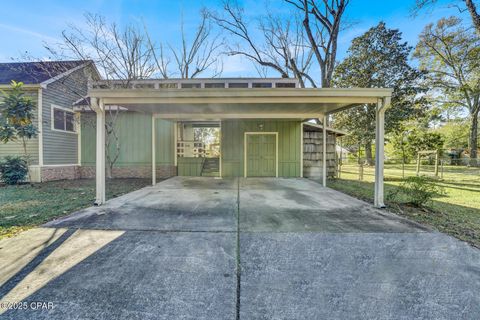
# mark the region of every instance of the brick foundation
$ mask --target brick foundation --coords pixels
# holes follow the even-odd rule
[[[95,167],[91,166],[82,166],[73,165],[69,166],[45,166],[39,168],[40,172],[41,181],[66,180],[70,180],[84,178],[95,178]],[[138,166],[136,167],[118,167],[114,168],[112,174],[113,178],[151,178],[151,166]],[[156,174],[158,179],[168,178],[176,175],[176,167],[172,165],[159,165],[157,167]]]
[[[115,178],[151,178],[152,170],[150,166],[139,166],[135,167],[117,167],[113,168],[112,175]],[[171,177],[176,175],[176,167],[172,165],[158,165],[156,169],[156,175],[158,179]],[[79,166],[80,178],[94,178],[96,169],[92,166]]]
[[[69,166],[56,166],[48,167],[48,166],[40,168],[41,181],[66,180],[71,180],[80,178],[79,166],[74,165]]]

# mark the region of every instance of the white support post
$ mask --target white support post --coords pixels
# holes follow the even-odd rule
[[[154,186],[156,183],[156,131],[155,122],[155,118],[152,114],[152,123],[151,127],[152,133],[151,131],[152,137],[152,144],[151,148],[152,154],[152,185]]]
[[[303,172],[304,168],[303,162],[304,162],[303,156],[304,154],[304,124],[302,121],[300,130],[300,177],[303,178],[304,176]]]
[[[388,97],[384,99],[378,99],[377,103],[376,112],[376,125],[375,148],[375,182],[374,199],[374,203],[375,207],[381,208],[385,208],[384,199],[384,124],[385,110],[386,106],[390,104],[390,98]]]
[[[99,205],[104,204],[106,199],[105,194],[105,110],[103,102],[101,99],[97,102],[97,99],[92,99],[92,106],[96,112],[96,198],[95,205]]]
[[[327,123],[327,117],[325,114],[323,117],[323,135],[322,156],[322,184],[325,188],[327,185],[327,161],[326,157],[327,153],[327,132],[326,127]]]

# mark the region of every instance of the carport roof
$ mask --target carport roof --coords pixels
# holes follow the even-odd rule
[[[316,118],[358,105],[369,103],[376,103],[391,96],[392,89],[378,88],[279,88],[256,88],[251,86],[247,88],[208,88],[203,86],[196,88],[165,88],[158,85],[152,85],[152,80],[144,80],[145,85],[141,85],[143,81],[136,81],[135,85],[126,88],[104,85],[94,85],[89,91],[89,97],[100,99],[105,106],[112,105],[124,107],[132,111],[138,111],[155,115],[161,118],[172,119],[212,119],[235,118]],[[164,83],[160,79],[158,83]]]

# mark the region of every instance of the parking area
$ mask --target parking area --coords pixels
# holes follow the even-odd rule
[[[51,301],[55,307],[47,310],[8,310],[0,316],[6,319],[112,319],[418,319],[480,319],[480,251],[462,242],[409,221],[306,179],[223,179],[176,177],[115,199],[100,207],[91,207],[21,234],[17,237],[0,241],[0,302],[19,301]]]

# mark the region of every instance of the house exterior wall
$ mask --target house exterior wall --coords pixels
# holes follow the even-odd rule
[[[22,142],[20,140],[7,143],[0,142],[0,159],[6,156],[23,156],[24,154]],[[38,165],[39,161],[39,142],[38,137],[27,141],[27,150],[30,156],[30,165]],[[38,89],[29,90],[25,90],[26,94],[31,97],[34,104],[38,107]],[[38,117],[36,117],[34,123],[38,128]],[[0,103],[3,99],[3,96],[0,94]],[[7,93],[9,89],[2,90]]]
[[[120,145],[120,153],[112,171],[112,177],[140,177],[147,178],[151,177],[151,163],[152,155],[151,151],[152,141],[152,136],[151,132],[152,124],[151,115],[133,112],[120,112],[116,121],[116,131]],[[173,122],[160,119],[156,119],[155,130],[156,128],[156,155],[157,177],[168,177],[176,175],[176,169],[174,163],[174,124]],[[96,130],[95,113],[83,113],[81,117],[81,160],[80,177],[95,177]],[[115,148],[115,143],[111,142],[109,153],[114,154]],[[107,122],[111,116],[107,110],[106,120]]]
[[[300,177],[301,155],[301,120],[274,120],[264,119],[252,120],[248,120],[223,120],[221,126],[221,143],[222,165],[222,177],[237,177],[244,176],[244,140],[245,132],[278,132],[278,177]]]
[[[88,88],[87,84],[91,67],[85,67],[74,72],[52,83],[48,84],[47,88],[43,89],[43,155],[44,165],[67,165],[78,164],[78,128],[76,133],[52,130],[52,107],[56,106],[70,110],[73,110],[73,103],[86,95]]]

